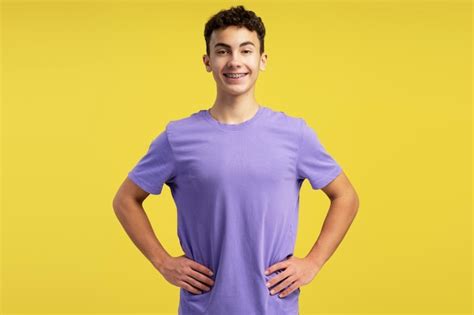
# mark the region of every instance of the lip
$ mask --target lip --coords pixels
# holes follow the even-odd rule
[[[242,81],[247,78],[247,77],[249,74],[250,73],[246,73],[246,75],[242,77],[236,78],[231,78],[227,77],[223,74],[224,79],[229,82],[232,83],[238,83]]]

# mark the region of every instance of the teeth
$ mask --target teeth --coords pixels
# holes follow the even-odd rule
[[[245,76],[247,74],[223,74],[227,77],[236,78]]]

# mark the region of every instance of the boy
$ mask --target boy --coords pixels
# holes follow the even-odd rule
[[[327,153],[314,132],[303,119],[292,117],[257,103],[254,93],[259,70],[265,70],[267,56],[264,52],[265,29],[262,20],[242,5],[218,12],[205,25],[206,53],[202,58],[207,71],[212,73],[216,83],[217,95],[213,106],[207,110],[201,110],[185,118],[169,122],[164,131],[153,140],[148,151],[129,173],[114,199],[114,209],[120,221],[133,241],[168,282],[181,288],[178,314],[243,315],[276,315],[299,314],[298,301],[301,286],[310,282],[337,247],[355,216],[358,206],[358,197],[338,163]],[[300,188],[305,178],[309,180],[313,189],[321,189],[331,198],[331,209],[320,236],[309,254],[303,258],[292,256],[296,237]],[[149,194],[160,194],[164,183],[170,187],[178,212],[178,236],[185,255],[173,257],[166,252],[154,234],[141,205]]]

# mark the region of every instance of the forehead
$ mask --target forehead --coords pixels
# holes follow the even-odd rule
[[[259,46],[259,42],[258,37],[256,32],[248,30],[246,27],[229,26],[224,29],[214,30],[211,35],[210,45],[212,49],[216,43],[223,43],[231,46],[232,47],[239,47],[240,44],[247,41],[252,42],[257,49]]]

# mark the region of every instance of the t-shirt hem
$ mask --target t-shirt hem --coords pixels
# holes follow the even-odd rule
[[[131,172],[129,172],[128,175],[129,178],[136,184],[145,191],[149,193],[154,195],[158,195],[160,194],[162,189],[160,188],[152,188],[151,185],[150,185],[138,177],[137,177],[135,173]]]
[[[338,164],[335,169],[326,177],[322,179],[315,179],[311,178],[309,179],[312,184],[313,189],[317,190],[323,188],[329,184],[331,182],[342,172],[342,169]]]

